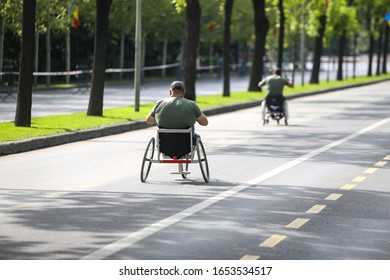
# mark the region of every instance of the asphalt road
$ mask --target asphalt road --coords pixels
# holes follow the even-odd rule
[[[279,260],[344,259],[388,260],[390,256],[390,162],[390,126],[388,89],[390,82],[297,99],[289,100],[290,116],[289,127],[272,122],[263,127],[258,107],[210,117],[209,127],[197,127],[205,145],[211,172],[211,183],[204,184],[198,165],[190,165],[191,173],[186,180],[169,172],[176,168],[172,165],[154,164],[146,183],[141,183],[139,177],[141,162],[148,140],[156,134],[155,127],[147,129],[8,156],[0,157],[0,259],[43,259],[212,260],[265,259]]]

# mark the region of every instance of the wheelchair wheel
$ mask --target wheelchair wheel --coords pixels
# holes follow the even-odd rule
[[[196,142],[196,146],[197,154],[201,171],[205,182],[208,183],[209,181],[209,170],[206,153],[203,145],[202,141],[198,138]]]
[[[153,154],[154,156],[155,143],[155,139],[156,138],[152,137],[149,142],[145,151],[141,168],[141,172],[140,176],[141,178],[141,182],[145,182],[148,176],[152,164]]]

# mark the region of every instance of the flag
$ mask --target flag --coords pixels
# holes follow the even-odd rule
[[[386,21],[390,21],[390,12],[389,12],[385,15],[385,19]]]
[[[79,8],[77,5],[73,12],[73,26],[76,30],[79,26]]]
[[[69,10],[72,17],[72,25],[76,30],[79,26],[79,5],[77,0],[73,0],[72,3],[72,4]]]

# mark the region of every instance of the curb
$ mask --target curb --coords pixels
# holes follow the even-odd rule
[[[91,129],[68,132],[58,134],[26,139],[15,141],[0,143],[0,157],[3,156],[46,148],[81,141],[107,136],[143,129],[150,127],[144,120],[140,121],[136,121],[107,126]],[[260,106],[262,100],[258,100],[254,101],[223,106],[202,110],[208,116],[226,113],[249,108]],[[376,81],[353,85],[345,86],[317,91],[291,95],[286,97],[287,100],[320,94],[340,90],[369,85],[387,81],[389,81],[389,79]]]

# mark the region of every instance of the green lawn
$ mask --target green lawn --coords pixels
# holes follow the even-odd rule
[[[86,113],[79,113],[53,116],[41,117],[32,119],[32,126],[29,128],[19,127],[15,127],[13,122],[8,122],[0,123],[0,142],[11,141],[40,136],[59,133],[98,127],[144,119],[155,103],[149,104],[141,104],[140,108],[140,112],[135,112],[133,106],[108,109],[104,110],[103,117],[97,117],[87,116]],[[232,92],[230,97],[223,97],[221,93],[211,96],[197,96],[197,102],[202,109],[212,108],[229,104],[233,104],[262,99],[264,97],[265,91],[260,92]],[[390,74],[372,77],[359,77],[355,79],[350,79],[343,81],[337,81],[323,82],[318,85],[312,85],[308,84],[303,86],[297,85],[293,88],[285,88],[285,95],[290,95],[294,94],[319,90],[329,89],[342,86],[369,82],[377,80],[384,80],[390,78]]]

